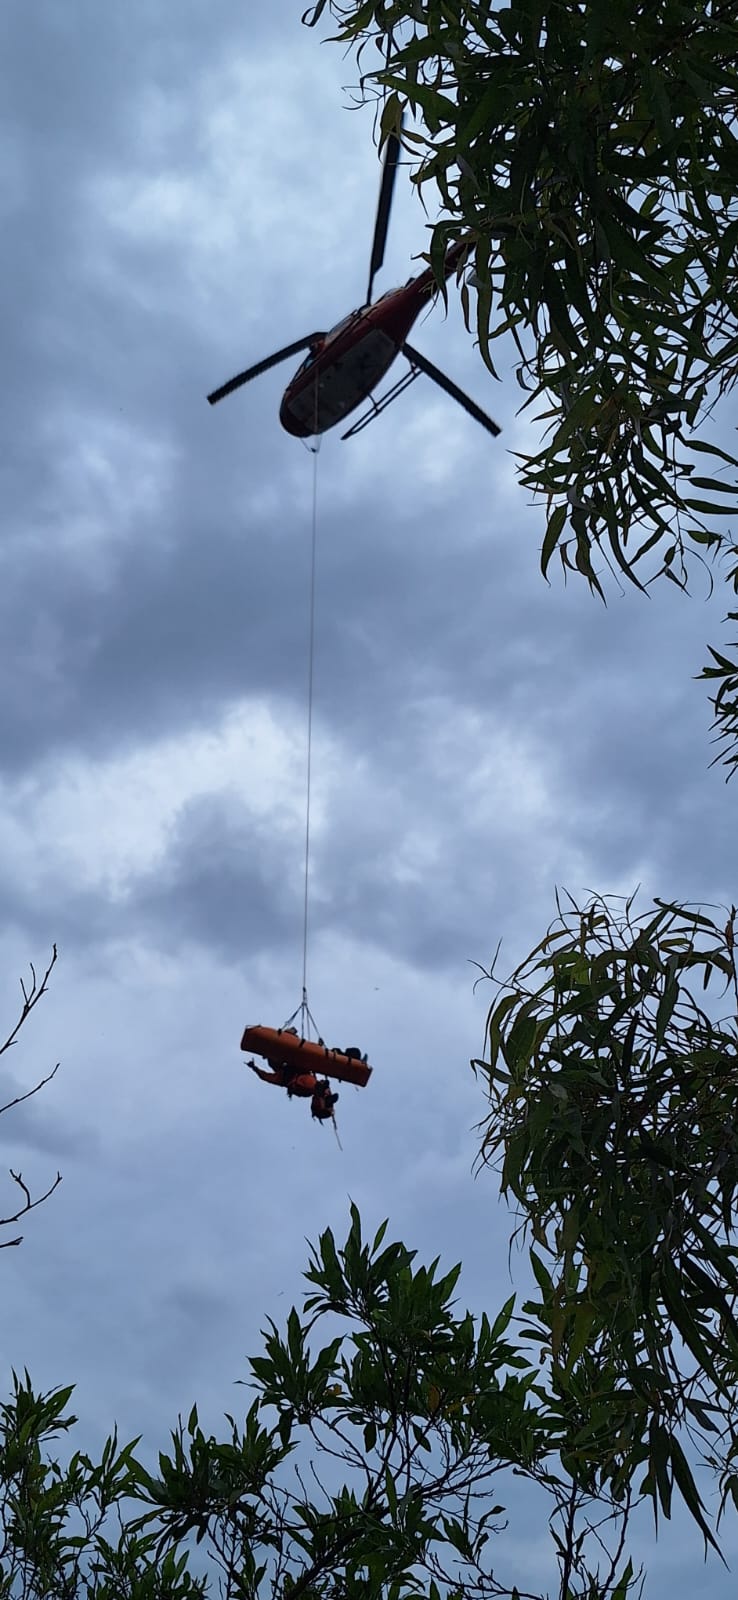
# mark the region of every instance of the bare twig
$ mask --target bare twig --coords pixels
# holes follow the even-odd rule
[[[34,1200],[21,1174],[9,1169],[11,1178],[21,1189],[24,1195],[24,1203],[17,1212],[7,1217],[0,1218],[0,1227],[7,1226],[17,1221],[29,1212],[45,1202],[62,1182],[62,1175],[58,1171],[55,1179],[48,1189]],[[6,1241],[0,1241],[0,1249],[20,1244],[23,1236],[15,1239]]]
[[[29,963],[32,981],[29,988],[21,978],[20,983],[23,999],[23,1006],[17,1021],[14,1027],[0,1046],[0,1055],[10,1048],[16,1041],[21,1028],[34,1008],[47,990],[49,978],[57,960],[57,947],[55,943],[52,947],[52,956],[39,984],[33,963]]]
[[[34,1087],[24,1093],[17,1096],[0,1107],[0,1115],[33,1097],[36,1093],[54,1079],[59,1067],[58,1061],[53,1069],[44,1077],[37,1082]],[[1,1049],[7,1048],[7,1042]]]
[[[12,1047],[17,1041],[19,1033],[30,1014],[47,990],[49,978],[57,960],[57,945],[53,944],[51,957],[45,971],[39,981],[34,964],[30,963],[31,983],[20,980],[23,1004],[15,1025],[0,1046],[0,1056]],[[23,1202],[15,1212],[0,1219],[0,1229],[11,1225],[46,1201],[62,1181],[61,1173],[57,1172],[55,1179],[43,1194],[34,1199],[20,1172],[15,1172],[11,1167],[10,1176],[23,1195]],[[59,1066],[58,1061],[53,1069],[28,1090],[13,1097],[0,1107],[0,1115],[24,1103],[35,1095],[55,1077]],[[0,1249],[19,1246],[23,1239],[22,1235],[0,1242]]]

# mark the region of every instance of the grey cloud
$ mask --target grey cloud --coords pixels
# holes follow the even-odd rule
[[[192,938],[233,960],[290,942],[296,932],[295,905],[300,856],[295,850],[291,890],[287,880],[283,845],[272,836],[267,823],[248,823],[234,814],[234,807],[209,799],[187,805],[178,823],[163,866],[158,867],[155,875],[137,888],[128,915],[130,927],[154,929],[163,943],[177,946]]]
[[[44,1086],[31,1099],[13,1107],[12,1100],[25,1093],[31,1084],[19,1081],[4,1069],[0,1073],[0,1099],[3,1107],[10,1107],[0,1113],[0,1144],[7,1149],[10,1163],[23,1158],[15,1156],[16,1151],[37,1151],[52,1156],[54,1161],[89,1153],[99,1148],[99,1138],[95,1129],[70,1121],[59,1101],[59,1094],[64,1091],[61,1071],[53,1082]]]
[[[191,1398],[214,1417],[229,1406],[264,1317],[299,1298],[304,1232],[345,1231],[348,1196],[429,1255],[464,1256],[477,1306],[507,1295],[507,1219],[469,1175],[483,1103],[466,1064],[481,1043],[486,997],[466,959],[488,960],[500,935],[507,964],[538,938],[553,912],[553,886],[608,888],[644,875],[647,892],[731,897],[733,798],[709,762],[707,696],[691,679],[719,630],[720,602],[612,594],[606,611],[577,585],[545,587],[536,568],[544,523],[512,483],[508,449],[526,448],[512,379],[492,388],[456,319],[428,318],[417,343],[506,423],[495,446],[418,383],[392,413],[347,446],[328,436],[318,463],[319,515],[311,926],[322,1026],[370,1046],[376,1074],[365,1097],[341,1093],[343,1151],[240,1068],[237,1044],[245,1014],[287,1014],[301,955],[302,777],[275,781],[275,808],[250,809],[253,768],[165,810],[160,846],[110,888],[104,799],[80,813],[99,875],[73,850],[74,770],[56,843],[53,797],[76,760],[94,790],[96,766],[216,727],[243,699],[269,707],[277,726],[305,727],[311,459],[277,425],[283,368],[213,412],[204,400],[212,384],[306,328],[335,322],[362,294],[374,199],[370,127],[340,110],[346,65],[301,32],[292,4],[140,0],[117,10],[84,0],[68,15],[49,0],[9,0],[2,12],[6,149],[0,571],[0,753],[6,800],[0,856],[7,953],[56,937],[70,963],[47,1039],[58,1027],[75,1115],[41,1095],[16,1127],[19,1153],[65,1169],[65,1182],[8,1265],[3,1356],[51,1383],[81,1377],[81,1413],[161,1435]],[[220,65],[235,59],[284,64],[290,142],[272,149],[244,96],[225,132],[216,125]],[[423,219],[409,194],[397,205],[384,288],[424,243]],[[181,182],[195,221],[157,210],[151,185]],[[222,175],[231,165],[245,180],[232,194]],[[319,60],[324,96],[302,67]],[[268,92],[279,116],[281,78]]]

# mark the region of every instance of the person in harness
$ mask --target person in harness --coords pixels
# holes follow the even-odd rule
[[[311,1115],[313,1119],[323,1121],[334,1118],[334,1108],[339,1098],[338,1093],[332,1091],[330,1081],[326,1078],[321,1080],[316,1080],[316,1085],[311,1098]]]
[[[261,1081],[286,1089],[288,1097],[312,1098],[318,1090],[319,1082],[314,1073],[302,1070],[298,1067],[284,1062],[268,1062],[271,1071],[263,1070],[252,1060],[247,1064]]]

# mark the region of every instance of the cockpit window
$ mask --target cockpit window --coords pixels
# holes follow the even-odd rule
[[[354,310],[334,327],[329,332],[326,337],[326,344],[330,343],[361,316],[361,312]]]

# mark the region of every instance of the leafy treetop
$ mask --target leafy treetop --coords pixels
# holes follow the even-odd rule
[[[555,551],[599,590],[592,550],[597,547],[635,583],[656,571],[685,583],[688,549],[717,549],[722,538],[709,521],[736,511],[735,457],[721,449],[706,427],[714,397],[733,388],[738,374],[738,15],[731,0],[521,0],[466,0],[462,5],[446,0],[319,0],[302,19],[313,26],[327,10],[339,24],[338,38],[355,46],[360,64],[371,41],[381,53],[381,65],[364,71],[362,90],[384,98],[383,132],[397,126],[404,103],[419,115],[419,129],[404,136],[418,163],[412,179],[420,188],[434,181],[444,210],[431,236],[430,259],[438,268],[450,242],[466,237],[473,262],[477,332],[483,357],[493,372],[493,342],[509,332],[518,348],[518,379],[550,421],[549,441],[537,455],[520,457],[522,483],[547,498],[548,518],[541,560],[545,572]],[[470,287],[461,290],[468,313]]]

